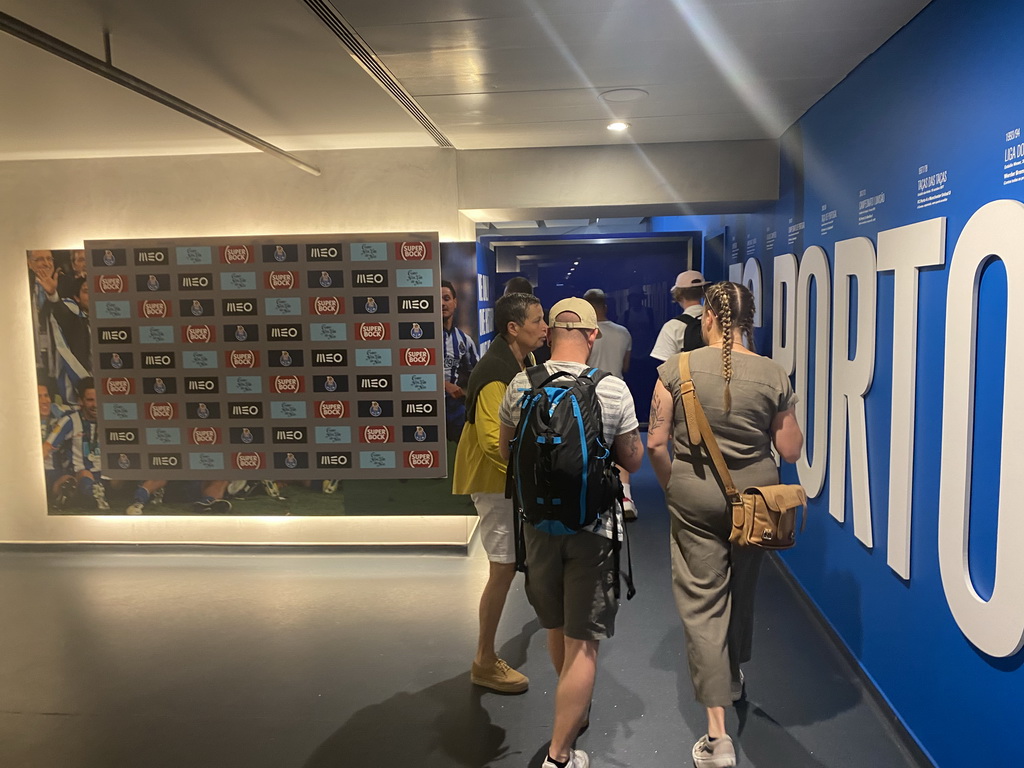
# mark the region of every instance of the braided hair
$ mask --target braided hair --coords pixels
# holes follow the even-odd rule
[[[746,286],[731,282],[723,281],[708,286],[705,292],[706,303],[714,313],[723,335],[722,342],[722,374],[725,381],[724,402],[726,412],[731,411],[731,393],[733,333],[734,329],[740,330],[741,342],[745,337],[748,350],[754,351],[753,325],[754,319],[754,300],[750,291]]]

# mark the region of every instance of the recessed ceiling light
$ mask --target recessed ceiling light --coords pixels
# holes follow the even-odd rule
[[[608,124],[607,129],[611,131],[621,132],[627,130],[629,127],[629,123],[618,121]]]
[[[599,97],[607,102],[624,102],[635,101],[646,97],[650,94],[643,89],[635,88],[621,88],[619,89],[612,89],[601,93]]]

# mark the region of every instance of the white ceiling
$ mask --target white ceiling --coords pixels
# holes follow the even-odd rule
[[[775,138],[927,4],[926,0],[417,0],[335,0],[332,4],[456,149],[506,148]],[[434,138],[355,62],[331,31],[299,0],[0,0],[1,11],[102,59],[104,27],[111,31],[113,65],[289,151],[373,147],[435,146]],[[42,158],[250,151],[249,147],[9,35],[0,32],[0,160]],[[606,89],[641,88],[650,95],[637,101],[609,103],[599,97]],[[613,116],[632,124],[627,134],[614,135],[604,127]]]

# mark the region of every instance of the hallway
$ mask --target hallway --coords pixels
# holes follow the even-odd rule
[[[539,629],[517,579],[499,633],[503,656],[531,678],[530,692],[513,698],[484,692],[468,682],[476,628],[476,605],[488,564],[475,543],[469,557],[447,554],[244,552],[151,553],[130,551],[0,552],[0,604],[5,607],[0,639],[0,765],[9,768],[304,768],[540,766],[548,735],[555,681]],[[749,700],[728,712],[729,730],[738,737],[739,765],[766,768],[893,768],[919,765],[774,563],[768,562],[760,584],[754,659],[745,669]],[[616,636],[603,645],[590,730],[579,742],[596,767],[673,768],[690,766],[689,747],[703,731],[702,710],[694,703],[686,669],[682,630],[672,600],[668,576],[667,515],[648,466],[633,481],[641,517],[630,529],[638,596],[620,609]]]

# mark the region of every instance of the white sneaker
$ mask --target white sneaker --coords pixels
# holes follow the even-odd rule
[[[127,507],[126,511],[126,515],[133,516],[142,515],[144,508],[144,503],[137,501]]]
[[[692,758],[696,768],[731,768],[736,765],[736,758],[734,746],[731,737],[725,735],[716,739],[712,742],[705,733],[695,744],[692,750]]]
[[[582,750],[576,749],[570,751],[569,761],[565,768],[589,768],[589,756]],[[546,756],[546,758],[542,765],[542,768],[558,768],[555,763],[551,760],[550,756]]]

